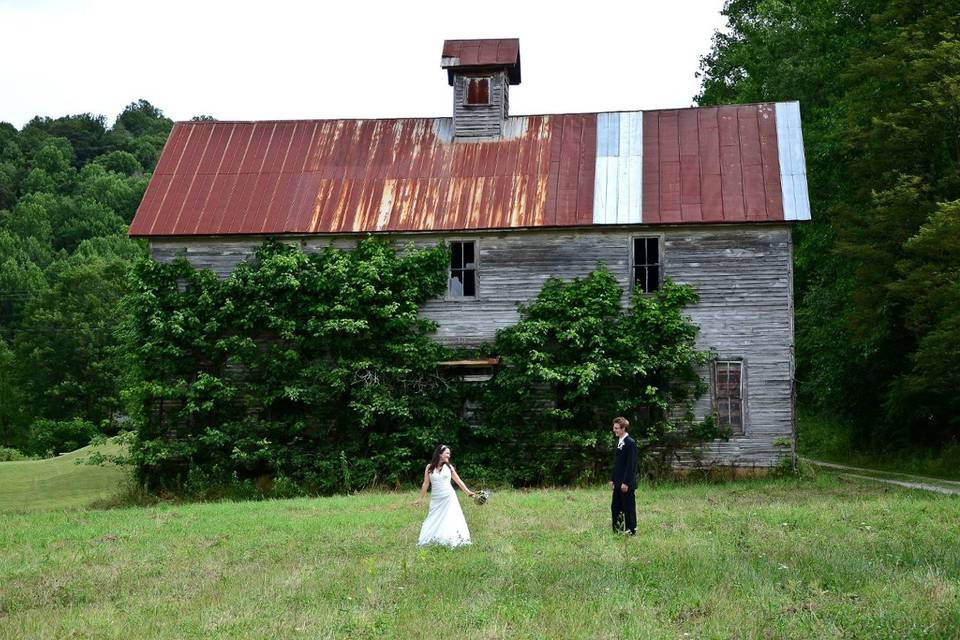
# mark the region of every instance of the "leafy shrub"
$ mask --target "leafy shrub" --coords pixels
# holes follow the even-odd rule
[[[722,435],[712,419],[695,421],[692,404],[707,389],[697,370],[708,362],[709,354],[694,347],[698,328],[682,314],[685,307],[698,301],[693,288],[668,282],[654,295],[635,294],[628,308],[621,307],[622,289],[603,265],[588,276],[571,282],[549,279],[535,301],[520,308],[521,322],[498,332],[491,351],[502,357],[502,367],[483,396],[483,424],[477,433],[480,464],[497,469],[514,484],[567,483],[606,473],[609,462],[609,426],[614,416],[623,415],[631,421],[631,434],[639,441],[641,464],[648,473],[661,474],[679,450]]]
[[[94,424],[81,418],[76,418],[69,420],[56,421],[47,419],[34,420],[30,428],[27,448],[31,453],[50,456],[72,451],[87,445],[97,433],[97,429]]]
[[[30,458],[16,449],[8,447],[0,446],[0,462],[17,461],[26,460]]]
[[[374,483],[399,483],[415,476],[423,458],[440,439],[451,439],[462,424],[455,412],[455,393],[436,371],[436,364],[448,351],[428,337],[436,325],[417,316],[420,304],[445,290],[447,257],[445,247],[398,253],[384,241],[368,237],[352,251],[329,248],[311,255],[281,243],[265,243],[252,262],[241,264],[227,280],[220,280],[209,271],[197,271],[183,259],[164,266],[145,259],[137,265],[129,305],[133,319],[126,329],[139,381],[127,392],[136,399],[137,440],[131,453],[142,481],[153,487],[182,488],[197,495],[205,484],[268,494],[256,479],[269,478],[278,491],[291,495],[293,485],[314,492],[346,491]]]
[[[199,498],[292,496],[307,493],[347,492],[373,484],[401,484],[419,476],[423,461],[438,441],[454,445],[464,473],[489,484],[584,483],[607,471],[610,420],[618,414],[629,417],[641,446],[642,462],[651,474],[666,468],[678,451],[720,435],[712,420],[694,421],[692,404],[706,387],[697,372],[710,355],[693,347],[697,329],[682,313],[697,297],[691,288],[667,282],[656,295],[636,295],[627,309],[621,308],[622,291],[605,267],[575,282],[548,281],[537,300],[521,309],[521,323],[498,332],[495,343],[482,349],[503,356],[503,368],[487,386],[467,391],[441,377],[435,364],[452,354],[428,336],[436,326],[417,315],[420,305],[444,291],[448,258],[444,247],[398,253],[381,240],[367,238],[352,251],[328,248],[314,255],[270,241],[224,281],[181,260],[164,265],[145,260],[136,266],[129,305],[132,320],[126,330],[138,381],[127,393],[135,399],[137,436],[130,453],[143,485]],[[457,412],[466,396],[478,403],[481,425],[469,429]]]

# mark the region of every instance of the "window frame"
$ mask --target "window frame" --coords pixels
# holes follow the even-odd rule
[[[651,234],[641,234],[631,235],[629,241],[629,271],[628,275],[631,293],[636,288],[636,270],[638,266],[646,267],[657,266],[658,270],[657,289],[653,291],[643,291],[643,295],[652,295],[661,289],[664,281],[665,251],[664,233],[653,233]],[[658,248],[658,263],[647,263],[639,266],[636,262],[636,241],[641,239],[653,239],[657,240]]]
[[[468,302],[475,301],[480,299],[480,285],[479,281],[480,259],[480,242],[478,238],[473,238],[453,237],[445,240],[445,243],[451,253],[451,261],[448,265],[447,271],[448,277],[447,289],[445,299],[449,301],[464,302]],[[461,272],[471,270],[474,272],[474,286],[475,292],[473,296],[454,296],[452,292],[452,285],[454,268],[452,264],[453,243],[473,243],[474,247],[474,267],[471,269],[461,268],[456,270]]]
[[[711,365],[712,372],[711,383],[712,408],[717,420],[717,425],[722,428],[725,426],[730,428],[730,435],[734,437],[746,435],[747,419],[747,414],[744,390],[746,383],[746,361],[742,358],[724,358],[714,360]],[[720,365],[737,365],[739,369],[739,381],[736,398],[729,396],[720,397],[719,386]],[[720,401],[738,399],[740,407],[739,412],[740,421],[738,430],[731,424],[724,425],[721,421],[720,414]]]
[[[464,82],[462,100],[462,106],[467,107],[487,107],[493,104],[493,77],[485,75],[483,76],[464,76]],[[487,80],[487,101],[473,103],[469,101],[470,87],[471,82],[478,81]]]

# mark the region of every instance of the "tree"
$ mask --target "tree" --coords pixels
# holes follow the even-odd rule
[[[89,250],[51,264],[48,270],[49,288],[30,299],[24,311],[24,321],[14,340],[17,374],[25,395],[31,399],[30,410],[34,416],[60,421],[81,418],[95,424],[110,422],[121,408],[119,381],[123,373],[118,327],[123,318],[120,304],[126,289],[125,283],[130,264],[128,258],[105,252],[101,254]]]
[[[127,105],[117,117],[114,127],[115,132],[127,133],[133,137],[140,137],[151,134],[162,134],[166,136],[172,126],[172,121],[164,116],[161,110],[154,106],[148,101],[144,99],[140,99]]]
[[[84,114],[56,118],[36,117],[20,131],[7,123],[0,123],[0,362],[0,443],[27,447],[40,437],[86,432],[88,425],[110,420],[120,408],[120,379],[124,369],[113,330],[123,317],[119,299],[125,289],[130,263],[144,254],[143,246],[123,236],[150,179],[144,168],[153,168],[172,123],[145,100],[129,105],[114,128],[107,131],[104,116]]]
[[[14,353],[9,347],[4,334],[0,333],[0,446],[22,448],[26,441],[26,421],[23,410],[24,406],[22,395],[14,377]]]
[[[702,103],[800,99],[803,114],[813,220],[795,228],[795,272],[797,303],[797,374],[801,401],[806,407],[839,414],[855,425],[858,444],[880,447],[941,442],[950,435],[950,406],[941,395],[930,395],[917,412],[904,411],[907,383],[917,371],[927,324],[916,324],[911,315],[926,296],[919,283],[901,269],[905,259],[912,264],[910,241],[930,222],[941,204],[960,198],[958,163],[960,144],[960,13],[955,2],[931,3],[918,0],[731,0],[725,7],[731,30],[715,35],[713,51],[702,59]]]
[[[72,160],[77,169],[91,159],[101,154],[105,148],[106,120],[104,116],[85,113],[76,115],[66,116],[53,119],[44,117],[35,117],[26,125],[25,129],[37,129],[53,137],[63,138],[68,141],[75,152],[75,156]]]

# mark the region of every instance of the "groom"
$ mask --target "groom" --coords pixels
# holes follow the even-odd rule
[[[635,504],[637,449],[636,441],[628,435],[629,423],[625,417],[618,417],[613,420],[612,431],[617,440],[615,452],[613,470],[611,475],[610,486],[613,491],[611,507],[612,517],[612,525],[615,532],[620,532],[625,528],[629,535],[635,535],[636,525],[636,508]]]

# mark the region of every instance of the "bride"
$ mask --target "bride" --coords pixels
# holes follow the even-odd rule
[[[451,483],[451,479],[470,497],[476,494],[466,487],[449,461],[451,454],[450,448],[441,444],[435,449],[431,462],[425,468],[424,477],[419,496],[413,504],[419,507],[427,489],[431,485],[431,497],[428,515],[421,528],[418,545],[438,544],[454,547],[465,544],[470,544],[470,534],[460,505]]]

